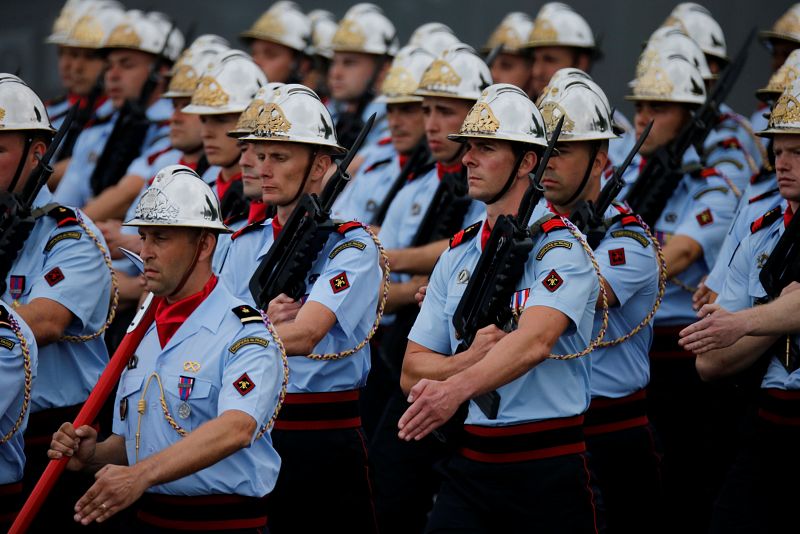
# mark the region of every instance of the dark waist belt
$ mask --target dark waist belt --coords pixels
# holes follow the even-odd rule
[[[685,350],[678,344],[679,336],[679,332],[689,325],[677,326],[654,327],[653,341],[650,352],[651,359],[672,358],[695,358],[694,353]]]
[[[23,486],[22,481],[10,484],[0,485],[0,524],[7,523],[12,523],[20,509]]]
[[[361,426],[361,421],[359,409],[359,390],[350,390],[346,391],[322,393],[291,393],[287,394],[274,427],[279,430],[325,430],[357,428]]]
[[[592,399],[588,410],[585,415],[584,432],[586,436],[593,436],[647,425],[649,421],[646,412],[646,399],[645,390],[643,389],[626,396],[619,398],[611,398],[599,397]]]
[[[582,426],[584,419],[583,415],[508,426],[494,427],[471,425],[464,425],[463,447],[458,451],[462,456],[479,462],[496,463],[508,463],[542,459],[585,452],[586,448]]]
[[[77,404],[71,406],[46,409],[30,414],[29,420],[25,434],[25,446],[48,445],[52,442],[52,436],[60,427],[65,422],[73,422],[84,404]],[[93,426],[95,430],[99,430],[99,426],[95,423]]]
[[[230,530],[263,528],[267,525],[266,504],[266,497],[260,498],[236,495],[176,496],[145,493],[138,502],[137,519],[143,523],[164,529],[195,531]]]
[[[761,395],[758,414],[759,418],[773,424],[784,426],[800,427],[800,391],[796,390],[783,390],[770,388],[768,389],[763,389]]]

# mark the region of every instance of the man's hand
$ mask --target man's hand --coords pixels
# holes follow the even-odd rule
[[[284,294],[280,294],[268,304],[267,314],[271,322],[276,325],[287,322],[294,321],[303,304],[291,298]]]
[[[408,441],[421,439],[437,428],[441,426],[455,414],[459,407],[467,398],[463,393],[459,391],[453,380],[439,381],[422,379],[412,388],[408,397],[408,402],[412,403],[398,422],[399,438]]]
[[[421,307],[425,297],[427,289],[427,285],[424,285],[419,287],[417,292],[415,295],[415,299],[419,307],[420,306]]]
[[[705,278],[700,283],[697,290],[692,297],[692,306],[694,310],[698,310],[703,306],[715,302],[718,295],[704,284]]]
[[[470,353],[469,361],[473,364],[479,361],[503,338],[508,334],[494,325],[489,325],[477,331],[473,342],[465,353]]]
[[[114,465],[107,465],[95,474],[96,482],[81,498],[75,506],[75,521],[87,526],[93,521],[100,523],[134,503],[145,491],[150,486],[135,466],[131,467]]]
[[[70,457],[66,468],[72,471],[80,471],[92,462],[95,454],[97,442],[97,432],[91,426],[85,425],[75,429],[71,423],[67,422],[62,424],[58,431],[54,433],[47,455],[49,459],[60,459],[64,457]]]
[[[681,330],[679,343],[683,348],[696,354],[701,354],[713,350],[724,348],[732,345],[744,336],[748,334],[746,320],[741,313],[731,313],[717,304],[705,304],[698,313],[698,317],[703,317],[699,321]]]

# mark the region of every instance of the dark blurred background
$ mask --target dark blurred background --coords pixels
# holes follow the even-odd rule
[[[572,0],[567,2],[586,18],[601,41],[605,59],[596,65],[592,75],[607,92],[609,97],[628,117],[632,117],[632,106],[623,99],[643,41],[660,25],[677,2],[662,0],[631,1],[627,0]],[[46,99],[59,94],[55,46],[43,44],[63,3],[59,0],[35,0],[27,2],[4,0],[4,13],[0,21],[0,70],[18,73]],[[407,1],[379,0],[374,2],[382,7],[396,26],[403,45],[415,28],[424,22],[437,21],[448,24],[463,41],[479,48],[505,15],[511,11],[522,11],[534,16],[543,2],[523,2],[516,0],[441,0]],[[241,0],[216,1],[208,0],[122,0],[127,8],[163,11],[176,20],[183,31],[194,24],[195,34],[216,33],[225,37],[236,47],[242,47],[237,35],[249,26],[272,2]],[[735,53],[751,28],[768,29],[792,3],[786,2],[743,0],[715,0],[702,2],[712,13],[723,28],[730,54]],[[739,112],[749,116],[756,106],[754,91],[766,83],[770,73],[768,52],[757,40],[751,47],[748,63],[728,102]],[[297,1],[305,11],[321,7],[332,12],[339,19],[353,2],[338,0]]]

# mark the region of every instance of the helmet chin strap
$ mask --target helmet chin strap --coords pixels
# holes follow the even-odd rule
[[[310,158],[305,171],[303,179],[295,195],[286,205],[291,205],[297,201],[304,191],[307,182],[311,172],[314,161],[319,152],[319,147],[315,147],[311,153]]]
[[[563,205],[565,207],[571,205],[582,193],[590,177],[594,162],[600,148],[600,143],[596,140],[593,144],[588,164],[584,175],[580,185],[573,194]]]
[[[514,166],[509,176],[501,190],[496,194],[490,200],[485,202],[485,204],[490,205],[495,203],[499,200],[506,194],[513,184],[516,178],[523,159],[527,151],[523,149],[517,157],[515,161]]]
[[[29,152],[33,142],[33,137],[29,135],[25,138],[24,147],[17,167],[13,178],[7,190],[10,193],[14,193],[13,192],[16,187],[26,163]]]
[[[175,289],[169,294],[167,298],[172,298],[183,289],[185,285],[195,268],[199,257],[201,245],[204,237],[207,233],[207,230],[203,229],[200,234],[191,263],[185,272]]]

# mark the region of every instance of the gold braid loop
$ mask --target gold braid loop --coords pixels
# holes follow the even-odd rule
[[[608,318],[609,312],[607,295],[598,263],[591,249],[576,227],[568,220],[568,219],[561,217],[570,232],[579,242],[590,259],[599,283],[601,300],[603,305],[602,310],[603,318],[601,327],[597,335],[586,348],[579,352],[571,354],[563,355],[550,354],[548,358],[559,360],[567,360],[585,356],[595,350],[599,346],[605,335],[608,325]]]
[[[13,426],[10,431],[0,438],[0,446],[9,441],[16,433],[22,425],[28,410],[31,401],[32,379],[32,365],[29,346],[16,319],[9,313],[9,322],[15,335],[19,341],[23,359],[24,379],[23,402],[20,412]]]
[[[289,369],[288,360],[285,347],[274,326],[271,322],[268,317],[263,311],[259,310],[264,324],[271,335],[279,351],[283,368],[283,377],[278,402],[273,413],[267,423],[261,427],[255,439],[259,439],[273,427],[281,409],[286,396],[289,378]]]
[[[112,300],[105,323],[95,333],[88,335],[81,335],[75,336],[69,335],[65,335],[60,338],[60,341],[72,342],[74,343],[90,341],[99,337],[106,331],[113,321],[115,317],[119,301],[119,287],[117,274],[113,267],[111,259],[109,254],[105,247],[95,234],[85,223],[79,211],[76,210],[76,216],[79,224],[87,235],[91,238],[102,255],[105,263],[111,275],[112,293]]]
[[[643,221],[639,215],[635,215],[638,221],[647,235],[656,251],[659,273],[658,292],[656,300],[651,310],[640,323],[627,334],[614,340],[601,342],[597,348],[605,348],[614,346],[626,341],[635,335],[651,322],[662,302],[666,287],[667,278],[666,277],[666,265],[661,246],[652,234],[647,224]]]
[[[389,287],[389,278],[390,270],[388,257],[384,248],[372,230],[365,226],[361,226],[369,235],[379,251],[382,270],[383,271],[382,288],[382,294],[378,306],[375,320],[365,339],[353,348],[339,353],[317,354],[309,354],[304,357],[314,360],[336,360],[344,358],[357,352],[365,346],[375,334],[381,321],[388,297]]]

